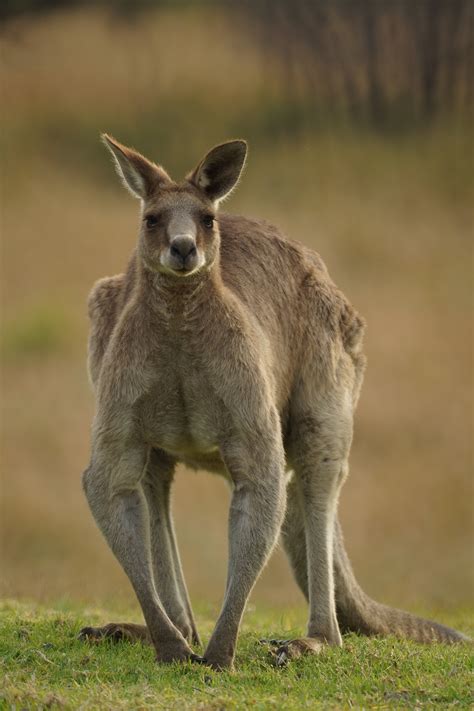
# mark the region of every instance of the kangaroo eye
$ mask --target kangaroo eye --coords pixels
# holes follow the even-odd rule
[[[152,228],[157,226],[159,221],[159,219],[157,215],[147,215],[144,219],[147,228]]]
[[[202,218],[202,223],[205,228],[210,229],[213,227],[214,223],[214,217],[211,215],[204,215]]]

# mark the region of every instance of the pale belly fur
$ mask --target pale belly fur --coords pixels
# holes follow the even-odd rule
[[[194,379],[191,374],[185,383],[177,378],[172,378],[166,383],[157,384],[146,397],[140,401],[138,414],[145,440],[151,447],[163,450],[177,459],[193,467],[219,471],[225,469],[219,450],[220,425],[222,425],[221,409],[212,388],[203,386],[202,379]]]

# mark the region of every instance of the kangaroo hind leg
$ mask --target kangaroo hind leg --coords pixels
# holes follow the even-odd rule
[[[151,554],[154,583],[163,606],[170,620],[188,642],[200,643],[199,637],[194,620],[183,576],[174,534],[170,508],[170,491],[174,470],[174,462],[168,459],[163,453],[153,450],[150,455],[142,485],[149,515]],[[101,627],[84,627],[79,634],[79,639],[97,642],[105,640],[139,642],[146,644],[152,644],[150,633],[146,626],[125,622],[107,624]]]
[[[185,638],[169,617],[156,589],[154,580],[150,541],[150,526],[148,506],[141,482],[149,454],[141,442],[132,439],[131,434],[126,432],[122,439],[106,437],[103,429],[98,429],[94,439],[91,462],[83,477],[84,490],[93,514],[107,542],[128,576],[138,598],[158,660],[164,662],[193,659],[195,656]]]
[[[347,406],[348,398],[333,398],[329,404],[326,400],[324,409],[319,406],[295,416],[291,424],[292,438],[288,450],[290,460],[295,472],[293,481],[289,485],[289,505],[283,529],[283,541],[290,558],[296,579],[309,603],[309,615],[307,637],[285,643],[277,652],[277,663],[308,652],[317,654],[327,645],[340,646],[342,642],[336,612],[334,573],[334,533],[339,493],[348,471],[347,461],[352,435],[352,414]]]
[[[171,511],[171,489],[174,473],[175,463],[161,450],[152,450],[143,484],[149,510],[151,530],[151,551],[155,583],[161,600],[169,617],[188,642],[192,642],[199,645],[200,641],[183,573],[176,539]]]

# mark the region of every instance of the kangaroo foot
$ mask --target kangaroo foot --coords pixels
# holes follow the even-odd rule
[[[114,642],[126,641],[131,642],[140,642],[148,645],[152,645],[151,637],[146,626],[132,623],[110,623],[102,627],[85,627],[79,632],[78,639],[91,642],[98,643],[104,640],[110,640]],[[186,661],[190,660],[194,663],[203,663],[203,659],[199,656],[195,654],[183,644],[173,645],[174,644],[161,646],[156,655],[157,661],[161,663],[171,663],[175,661]]]
[[[216,671],[233,671],[234,649],[234,643],[214,643],[212,639],[211,639],[204,653],[203,660],[204,664],[210,667]]]
[[[172,643],[161,644],[156,650],[156,662],[168,664],[179,661],[180,662],[184,662],[189,661],[200,664],[204,662],[202,658],[194,653],[192,651],[187,645],[185,647],[183,644],[171,642]]]
[[[203,664],[218,672],[225,671],[233,671],[234,668],[233,663],[233,657],[226,656],[211,658],[205,656],[200,659],[199,663]]]
[[[135,642],[140,642],[144,644],[151,644],[151,639],[148,630],[146,626],[132,623],[110,623],[102,627],[83,627],[79,633],[78,638],[83,641],[99,642],[107,639],[116,642],[122,641]]]
[[[291,659],[295,659],[308,654],[320,654],[328,645],[326,641],[318,638],[300,638],[284,642],[273,651],[274,660],[277,667],[284,667]]]

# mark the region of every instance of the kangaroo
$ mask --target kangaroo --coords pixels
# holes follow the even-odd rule
[[[318,653],[328,645],[341,646],[341,632],[354,631],[367,635],[392,634],[424,642],[455,642],[468,638],[444,626],[374,602],[359,588],[347,556],[337,516],[338,496],[347,474],[353,419],[366,364],[362,349],[364,322],[331,279],[318,253],[286,238],[268,222],[218,213],[218,205],[236,187],[246,160],[247,143],[236,139],[213,148],[183,182],[175,183],[163,168],[105,134],[103,138],[125,187],[141,201],[141,222],[138,242],[125,273],[97,281],[89,297],[90,334],[88,367],[98,403],[92,429],[91,461],[83,476],[83,487],[95,520],[134,588],[147,626],[118,623],[81,630],[81,638],[137,639],[153,644],[159,662],[194,660],[220,670],[232,668],[240,623],[248,597],[280,534],[298,585],[309,603],[308,636],[280,643],[275,653],[279,664],[305,653]],[[229,560],[223,607],[202,658],[190,646],[200,642],[180,562],[170,509],[170,492],[176,463],[225,475],[233,487],[229,518]]]

